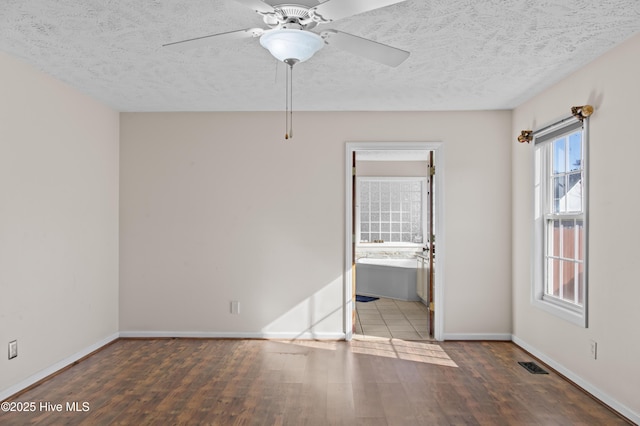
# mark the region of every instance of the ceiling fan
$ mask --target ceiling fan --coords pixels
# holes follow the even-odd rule
[[[292,74],[294,65],[309,59],[325,45],[334,46],[351,53],[395,68],[408,58],[410,53],[406,51],[340,31],[328,29],[319,34],[310,30],[321,24],[402,2],[407,0],[328,0],[321,3],[317,0],[300,0],[295,4],[269,4],[262,0],[235,0],[261,15],[268,29],[251,28],[204,36],[165,44],[163,47],[179,50],[183,50],[210,45],[218,41],[260,37],[260,44],[267,49],[277,59],[288,65],[287,70],[285,124],[286,128],[285,139],[291,138],[293,117],[292,108],[293,99]],[[274,3],[281,0],[271,0]]]
[[[325,45],[334,46],[351,53],[395,68],[409,57],[410,53],[406,51],[340,31],[328,29],[318,33],[310,31],[319,24],[324,24],[354,15],[402,2],[407,0],[329,0],[318,4],[318,0],[297,0],[300,4],[281,4],[271,5],[262,0],[235,0],[262,15],[264,23],[270,28],[251,28],[210,35],[168,43],[162,47],[180,50],[206,46],[221,40],[233,40],[260,37],[260,43],[277,59],[291,66],[296,63],[306,61]]]

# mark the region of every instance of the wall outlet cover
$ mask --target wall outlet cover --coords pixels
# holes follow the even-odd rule
[[[8,359],[12,359],[17,357],[17,340],[15,340],[10,342],[9,341],[8,350]]]

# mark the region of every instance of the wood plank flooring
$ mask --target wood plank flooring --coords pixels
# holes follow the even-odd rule
[[[533,375],[519,365],[517,361],[533,361],[531,357],[510,342],[413,342],[394,339],[371,339],[346,342],[179,339],[138,340],[120,339],[92,356],[9,401],[36,404],[36,412],[0,412],[0,425],[44,424],[139,425],[153,424],[164,425],[411,425],[615,425],[628,423],[556,374]],[[63,405],[62,412],[45,411],[39,406],[44,402]],[[88,411],[67,411],[66,405],[74,401],[81,410],[84,402]]]

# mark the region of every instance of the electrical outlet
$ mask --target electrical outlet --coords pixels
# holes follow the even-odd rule
[[[597,342],[593,340],[590,340],[590,352],[591,356],[593,359],[597,359]]]
[[[231,301],[230,307],[231,309],[231,314],[239,314],[240,312],[239,301]]]
[[[17,340],[15,340],[8,343],[8,359],[12,359],[17,357],[18,351],[17,344]]]

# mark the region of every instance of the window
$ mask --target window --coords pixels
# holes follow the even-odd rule
[[[422,244],[424,240],[425,222],[426,178],[360,177],[357,181],[357,199],[358,219],[356,240],[360,243],[390,243],[401,245]]]
[[[575,323],[586,327],[587,323],[586,313],[587,309],[586,248],[587,200],[586,133],[582,122],[572,118],[565,120],[534,135],[535,147],[535,225],[533,303],[539,307]]]

